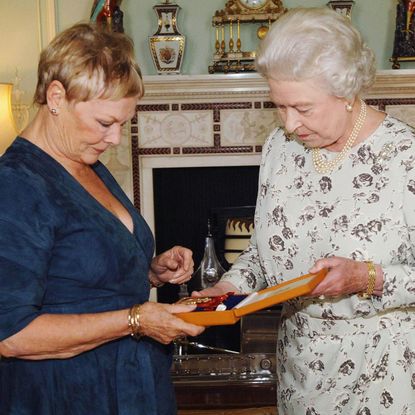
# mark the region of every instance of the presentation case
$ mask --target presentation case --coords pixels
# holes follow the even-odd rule
[[[306,295],[312,291],[324,278],[327,273],[327,269],[314,274],[306,274],[289,281],[265,289],[248,295],[234,307],[230,310],[218,311],[196,311],[176,314],[181,318],[187,322],[203,326],[229,325],[234,324],[243,316],[263,309],[268,308],[296,297]]]

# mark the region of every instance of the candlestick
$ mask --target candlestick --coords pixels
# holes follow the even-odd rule
[[[221,30],[221,48],[222,52],[225,52],[226,45],[225,42],[225,35],[224,26],[222,23]]]
[[[231,19],[230,21],[230,27],[229,25],[230,31],[229,47],[229,51],[232,52],[233,50],[234,45],[233,34],[233,23]]]
[[[241,51],[241,47],[240,30],[240,22],[238,18],[237,23],[237,44],[236,42],[237,47],[237,51],[239,52]]]

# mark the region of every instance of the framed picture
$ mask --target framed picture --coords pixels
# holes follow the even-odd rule
[[[354,4],[354,0],[332,0],[327,3],[327,5],[337,12],[351,19],[352,8]]]
[[[396,7],[396,22],[394,44],[393,53],[390,59],[392,63],[392,69],[400,69],[400,62],[411,61],[415,61],[415,39],[414,35],[415,27],[415,0],[399,0]]]

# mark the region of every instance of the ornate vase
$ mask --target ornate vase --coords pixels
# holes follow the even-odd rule
[[[149,37],[150,50],[154,64],[159,74],[180,73],[185,47],[185,36],[178,31],[177,24],[177,17],[180,6],[167,0],[164,3],[153,6],[158,18],[158,28],[155,34]]]

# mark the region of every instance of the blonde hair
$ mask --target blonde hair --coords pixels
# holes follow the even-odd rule
[[[309,79],[316,79],[333,95],[350,99],[355,97],[368,89],[373,84],[376,72],[374,54],[363,41],[360,34],[351,24],[350,19],[326,7],[324,8],[299,8],[290,10],[279,18],[272,26],[269,32],[260,45],[256,61],[257,70],[267,78],[271,78],[276,80],[301,81]]]
[[[132,40],[124,34],[109,31],[92,23],[79,23],[62,32],[42,51],[38,66],[38,81],[34,97],[34,102],[41,105],[46,104],[46,91],[51,82],[55,80],[60,81],[65,88],[68,101],[80,102],[98,98],[115,100],[136,95],[140,97],[145,93],[140,69],[134,58],[134,48]]]

